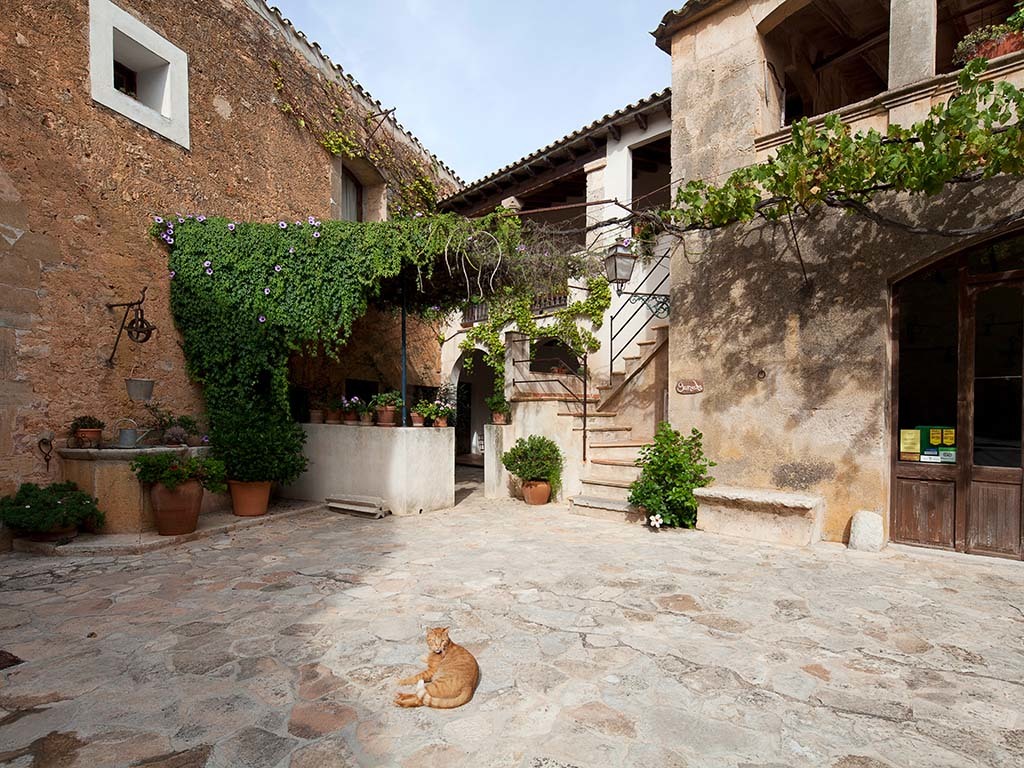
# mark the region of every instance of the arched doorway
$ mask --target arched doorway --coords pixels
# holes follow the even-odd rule
[[[494,393],[495,380],[494,371],[484,362],[484,353],[478,349],[463,353],[453,369],[451,379],[457,393],[456,436],[456,464],[483,467],[486,449],[484,427],[488,422],[490,413],[484,400]]]
[[[966,249],[893,285],[894,335],[893,452],[891,538],[899,542],[1019,559],[1024,555],[1024,513],[1022,437],[1024,422],[1024,236],[1014,235]]]

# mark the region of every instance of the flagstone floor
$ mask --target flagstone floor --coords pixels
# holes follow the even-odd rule
[[[632,766],[830,766],[834,768],[1008,766],[1024,765],[1024,565],[891,547],[880,555],[852,553],[832,544],[805,550],[766,546],[690,532],[659,532],[571,515],[563,505],[529,509],[518,502],[485,500],[464,482],[455,510],[370,522],[320,511],[142,556],[91,558],[0,555],[0,649],[25,660],[0,672],[0,766],[22,768],[134,766],[329,768],[337,766],[520,766],[532,768]],[[392,707],[397,678],[417,671],[425,626],[450,625],[452,637],[478,655],[482,682],[469,705],[449,711]]]

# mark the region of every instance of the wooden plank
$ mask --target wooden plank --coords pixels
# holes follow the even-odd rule
[[[945,548],[954,548],[954,523],[956,499],[956,482],[909,479],[896,479],[896,498],[893,536],[896,541],[921,544]]]
[[[970,516],[967,531],[967,551],[1016,557],[1021,557],[1021,487],[1019,483],[1013,484],[974,481],[971,485]]]

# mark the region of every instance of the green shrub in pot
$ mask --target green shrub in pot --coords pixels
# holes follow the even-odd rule
[[[15,494],[0,499],[0,521],[19,534],[43,536],[83,528],[94,530],[101,528],[106,520],[104,514],[97,506],[96,500],[77,488],[71,481],[43,486],[32,483],[23,483]]]
[[[507,451],[502,456],[502,462],[505,468],[523,482],[524,498],[531,504],[545,504],[552,495],[556,496],[560,488],[564,457],[554,440],[538,435],[532,435],[527,438],[521,438]],[[544,493],[536,495],[529,493],[537,484],[548,486],[541,489]]]

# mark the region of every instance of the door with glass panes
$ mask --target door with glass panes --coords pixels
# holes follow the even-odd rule
[[[894,431],[891,535],[895,541],[1004,557],[1023,557],[1024,516],[1022,451],[1024,359],[1024,239],[1017,238],[982,246],[953,258],[894,286]]]

